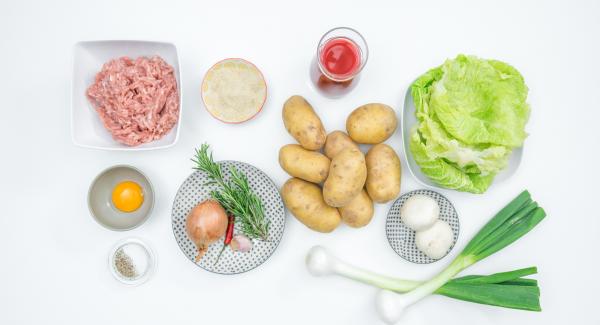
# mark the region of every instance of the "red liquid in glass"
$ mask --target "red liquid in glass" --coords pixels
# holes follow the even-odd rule
[[[348,38],[340,37],[328,40],[323,46],[318,55],[313,62],[311,70],[311,78],[320,91],[327,96],[334,97],[338,97],[347,93],[353,89],[356,85],[360,76],[358,73],[361,65],[361,54],[359,46]]]
[[[359,68],[361,62],[360,51],[357,45],[352,41],[346,38],[335,38],[328,41],[324,46],[320,54],[320,61],[322,66],[326,71],[329,74],[336,79],[346,79],[353,76]]]

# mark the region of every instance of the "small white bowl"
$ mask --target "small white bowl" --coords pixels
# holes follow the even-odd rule
[[[417,181],[427,187],[449,190],[438,185],[429,179],[426,175],[422,173],[420,167],[413,158],[410,149],[410,130],[418,123],[415,114],[415,107],[411,92],[411,82],[406,92],[402,114],[401,133],[402,131],[403,141],[406,163],[410,172]],[[521,162],[524,150],[522,145],[522,147],[514,149],[509,159],[507,167],[497,174],[494,180],[493,185],[508,179],[515,174]]]
[[[75,43],[74,48],[71,111],[71,131],[74,144],[84,147],[97,149],[139,151],[165,148],[175,145],[178,139],[180,126],[182,119],[182,106],[183,100],[181,76],[178,53],[174,44],[161,42],[125,40],[107,40],[103,41],[86,41]],[[152,56],[158,55],[174,68],[174,72],[178,85],[180,109],[178,122],[169,133],[161,139],[134,147],[127,146],[114,140],[109,132],[105,129],[96,112],[86,97],[86,90],[93,83],[95,76],[101,69],[103,64],[112,59],[127,56],[131,58],[142,56]]]
[[[120,241],[114,245],[109,254],[108,265],[110,271],[114,278],[120,282],[126,285],[136,286],[144,283],[151,278],[155,271],[157,260],[152,248],[146,243],[140,239],[136,238],[129,238]],[[128,278],[122,275],[117,269],[115,263],[116,254],[121,248],[131,259],[138,274],[132,278]]]

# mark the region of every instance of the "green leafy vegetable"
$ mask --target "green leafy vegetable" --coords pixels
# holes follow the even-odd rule
[[[448,60],[442,65],[429,71],[416,80],[411,87],[411,92],[415,105],[418,124],[411,132],[410,149],[416,162],[421,168],[422,172],[439,185],[447,188],[476,193],[484,193],[492,182],[495,175],[506,166],[513,149],[521,146],[527,135],[524,129],[529,116],[529,107],[526,102],[528,90],[520,73],[508,64],[498,61],[481,59],[471,56],[460,55],[452,60]]]
[[[521,277],[537,273],[537,269],[534,266],[529,268],[495,274],[487,276],[478,276],[472,275],[454,279],[448,282],[436,291],[435,293],[458,299],[472,302],[509,308],[533,311],[541,311],[541,306],[539,301],[540,291],[536,280],[523,278]]]

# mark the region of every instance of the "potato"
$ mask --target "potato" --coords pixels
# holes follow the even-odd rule
[[[359,149],[358,145],[345,133],[342,131],[333,131],[327,136],[324,148],[325,155],[331,159],[338,153],[343,149],[348,147],[353,148]]]
[[[346,128],[349,135],[355,142],[365,144],[376,144],[381,143],[388,139],[394,132],[397,126],[397,120],[396,115],[393,109],[387,105],[376,103],[371,103],[359,107],[352,112],[348,117],[346,123]]]
[[[326,138],[326,133],[324,128],[320,119],[316,114],[312,107],[303,97],[295,95],[291,97],[285,102],[282,113],[284,124],[286,129],[296,140],[303,148],[310,150],[320,150],[324,145]]]
[[[338,208],[343,222],[351,227],[359,228],[364,226],[368,224],[371,220],[373,216],[374,212],[373,202],[365,190],[363,189],[355,198],[351,200],[349,204],[343,207]]]
[[[369,195],[374,202],[381,203],[387,202],[397,197],[400,191],[401,179],[401,165],[400,160],[395,151],[389,146],[385,144],[376,144],[368,152],[366,156],[367,173],[366,188]]]
[[[359,150],[354,148],[346,148],[341,151],[332,159],[329,174],[323,186],[323,194],[325,201],[329,206],[336,207],[341,207],[350,203],[360,192],[364,186],[367,175],[367,171],[364,154]]]
[[[302,146],[295,144],[289,144],[282,147],[279,152],[279,162],[282,168],[290,175],[314,183],[321,183],[327,178],[330,166],[330,159],[318,152],[304,149]]]
[[[341,217],[338,210],[327,205],[323,198],[321,189],[318,185],[296,178],[291,178],[283,185],[282,192],[283,201],[292,214],[302,223],[309,228],[316,231],[325,233],[333,231],[341,222]]]

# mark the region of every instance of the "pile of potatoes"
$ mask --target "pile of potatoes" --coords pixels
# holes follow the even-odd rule
[[[283,185],[282,194],[285,205],[298,220],[311,229],[320,232],[332,232],[342,221],[352,227],[363,227],[371,221],[374,213],[373,202],[384,203],[396,198],[400,192],[401,172],[400,160],[394,150],[383,142],[393,134],[397,126],[397,119],[393,109],[387,105],[375,103],[363,105],[354,110],[348,117],[346,123],[347,134],[341,131],[334,131],[327,134],[321,121],[310,104],[302,96],[292,96],[285,102],[282,114],[285,127],[298,143],[285,145],[279,150],[279,164],[292,178]],[[357,144],[373,144],[365,156]]]

